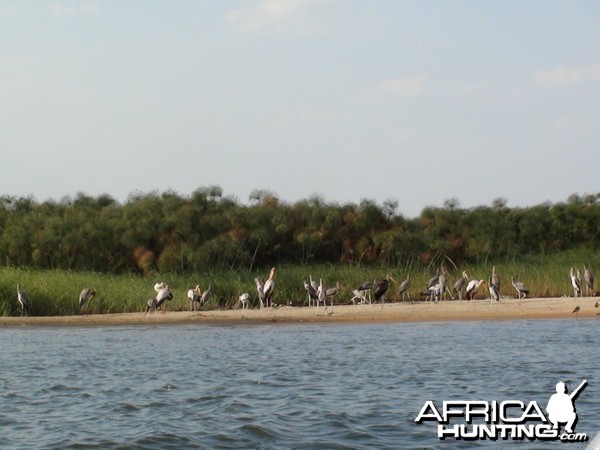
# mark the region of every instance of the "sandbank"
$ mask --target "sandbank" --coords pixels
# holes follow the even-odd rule
[[[271,308],[243,310],[183,311],[168,311],[148,314],[138,313],[98,314],[65,316],[21,317],[0,317],[0,326],[100,326],[158,324],[186,324],[243,325],[276,323],[287,324],[312,323],[391,323],[416,322],[491,320],[524,320],[557,319],[565,318],[574,320],[586,318],[600,319],[600,308],[595,306],[599,299],[597,297],[565,298],[536,298],[520,300],[508,298],[490,304],[490,300],[422,302],[407,302],[365,305],[338,305],[317,308],[284,306]],[[576,306],[581,307],[577,313],[572,313]]]

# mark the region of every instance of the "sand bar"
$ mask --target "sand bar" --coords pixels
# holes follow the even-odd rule
[[[183,311],[174,311],[147,315],[140,313],[100,314],[68,316],[23,317],[0,317],[0,326],[80,326],[87,325],[94,326],[160,324],[211,324],[224,325],[282,323],[384,323],[486,320],[552,319],[567,318],[574,320],[586,318],[600,319],[600,308],[595,306],[599,299],[591,297],[585,298],[534,298],[520,301],[516,299],[506,299],[490,304],[490,300],[388,303],[384,305],[336,305],[332,308],[285,307],[245,310],[222,310],[193,312]],[[576,306],[580,307],[579,313],[572,313]]]

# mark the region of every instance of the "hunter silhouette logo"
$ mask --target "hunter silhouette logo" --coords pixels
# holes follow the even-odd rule
[[[562,382],[556,383],[556,393],[551,396],[544,411],[536,401],[524,402],[520,400],[489,401],[485,400],[457,400],[443,401],[440,409],[431,399],[425,403],[414,421],[420,424],[427,421],[437,422],[437,439],[475,440],[480,439],[501,440],[537,440],[559,440],[565,442],[581,442],[589,440],[586,433],[574,433],[574,427],[578,420],[574,401],[588,383],[584,379],[572,393],[567,393],[567,386]],[[561,425],[564,425],[564,432],[560,432]]]
[[[587,384],[587,380],[584,380],[571,395],[567,394],[566,385],[562,382],[556,383],[556,394],[552,395],[546,408],[550,422],[553,424],[553,429],[559,429],[559,423],[566,423],[565,430],[568,434],[573,434],[573,428],[577,420],[577,416],[575,407],[573,401],[579,394]]]

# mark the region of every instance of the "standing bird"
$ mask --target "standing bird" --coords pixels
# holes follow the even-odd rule
[[[311,283],[306,280],[303,280],[304,288],[306,291],[308,295],[308,307],[312,306],[313,303],[316,304],[317,298],[316,288]],[[311,281],[312,283],[312,278]]]
[[[462,273],[462,277],[458,279],[455,283],[453,287],[453,292],[458,293],[459,299],[461,302],[462,300],[462,293],[468,283],[468,276],[465,270]]]
[[[371,291],[374,287],[375,285],[375,281],[369,281],[365,282],[354,291],[352,292],[355,292],[355,298],[358,297],[363,298],[366,303],[367,299],[370,305],[371,303]],[[357,291],[362,294],[360,295],[356,294]]]
[[[265,305],[264,306],[265,301],[264,288],[264,283],[262,279],[257,277],[256,279],[255,277],[255,283],[258,296],[260,304],[260,309],[262,309]]]
[[[578,314],[580,310],[580,305],[577,305],[572,312],[572,313],[576,314],[577,318],[578,316]]]
[[[250,304],[251,298],[249,294],[245,292],[239,296],[239,300],[241,303],[242,309],[248,309]]]
[[[327,307],[326,302],[326,289],[323,283],[323,279],[320,279],[319,285],[317,289],[317,307],[318,309],[320,303],[321,301],[325,305],[325,309]]]
[[[493,300],[499,301],[500,298],[499,293],[499,285],[494,284],[493,279],[493,275],[489,276],[488,285],[490,296],[490,306],[493,302]]]
[[[210,298],[212,294],[211,284],[209,286],[202,294],[199,301],[199,306],[202,307]]]
[[[511,278],[511,282],[512,286],[517,290],[519,300],[527,298],[526,297],[528,293],[529,295],[529,290],[525,284],[523,282],[515,280],[514,276]]]
[[[574,296],[576,299],[578,295],[581,296],[581,281],[579,275],[579,273],[575,274],[575,270],[572,266],[570,269],[570,273],[571,283],[573,288],[574,294]]]
[[[156,298],[156,307],[154,308],[160,308],[162,305],[163,309],[163,314],[166,310],[166,301],[169,301],[173,299],[173,294],[172,294],[168,285],[164,285],[164,287],[158,291]]]
[[[409,302],[411,300],[410,295],[410,289],[411,285],[410,278],[410,274],[408,274],[406,279],[399,285],[399,294],[401,295],[401,299],[404,300],[405,295],[405,293],[408,297]]]
[[[479,280],[472,280],[467,284],[466,291],[467,297],[469,300],[473,300],[477,292],[481,285],[485,283],[485,280],[481,279]]]
[[[92,300],[96,293],[95,291],[89,288],[84,288],[81,292],[79,296],[79,306],[81,310],[87,302],[88,304]]]
[[[584,279],[586,283],[586,296],[593,296],[594,294],[594,277],[589,267],[587,267],[584,263]]]
[[[263,287],[264,299],[266,307],[272,306],[272,299],[275,288],[274,275],[275,277],[276,269],[277,268],[273,267],[270,272],[269,278],[268,278]]]
[[[498,275],[496,273],[496,269],[494,265],[492,268],[492,274],[489,280],[490,298],[490,300],[496,299],[495,300],[499,301],[500,291],[500,279]],[[494,289],[494,293],[492,293],[492,284]]]
[[[382,280],[375,280],[373,289],[374,299],[376,301],[380,299],[383,306],[385,300],[384,296],[387,291],[389,287],[390,282],[398,284],[391,276],[390,274],[387,274],[386,278]]]
[[[447,280],[445,272],[445,269],[443,269],[440,274],[438,278],[438,282],[440,293],[440,300],[444,300],[446,297],[445,292],[447,288]]]
[[[367,300],[367,296],[368,290],[362,290],[357,289],[353,290],[353,296],[351,299],[352,303],[355,304],[355,299],[359,299],[360,304],[363,305]]]
[[[28,316],[29,314],[30,304],[30,300],[26,293],[22,291],[19,284],[17,284],[17,293],[18,301],[21,307],[21,316]]]
[[[200,303],[201,290],[199,285],[195,285],[197,286],[193,289],[189,289],[187,295],[187,296],[189,303],[189,307],[190,311],[196,311],[196,305]]]

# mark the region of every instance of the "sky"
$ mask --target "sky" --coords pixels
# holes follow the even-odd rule
[[[172,191],[187,197],[199,188],[215,185],[244,205],[256,188],[270,191],[290,203],[318,196],[330,203],[398,200],[397,214],[416,218],[423,209],[455,198],[463,208],[487,205],[502,197],[510,208],[562,202],[572,194],[600,193],[600,1],[521,1],[333,0],[21,1],[0,1],[0,195],[33,196],[37,201],[57,200],[80,193],[93,196],[107,194],[122,202],[132,194]]]

